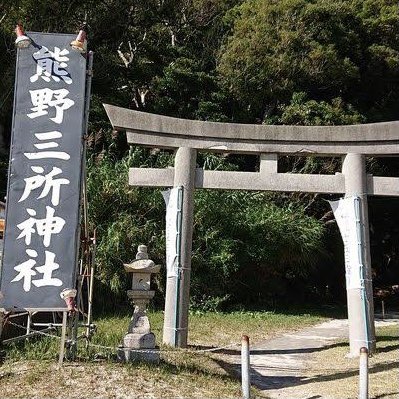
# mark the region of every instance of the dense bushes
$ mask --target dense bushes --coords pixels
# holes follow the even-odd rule
[[[255,192],[197,190],[195,196],[195,213],[192,266],[192,297],[195,306],[205,302],[205,307],[219,298],[228,299],[232,302],[266,301],[271,298],[282,297],[286,294],[289,281],[299,276],[306,276],[320,258],[322,246],[323,227],[317,220],[305,215],[303,208],[299,205],[294,206],[288,202],[278,207],[267,194]],[[144,151],[137,149],[124,159],[116,161],[106,157],[89,165],[89,185],[90,217],[92,226],[97,228],[99,239],[97,253],[98,275],[100,280],[111,288],[118,297],[123,297],[127,279],[121,263],[134,259],[137,245],[141,243],[147,244],[152,258],[165,266],[165,207],[160,190],[128,187],[127,176],[129,166],[142,166],[149,163]],[[166,163],[171,156],[160,156],[153,164]],[[164,277],[158,281],[160,292],[164,290]],[[210,156],[209,165],[216,162],[215,156]]]

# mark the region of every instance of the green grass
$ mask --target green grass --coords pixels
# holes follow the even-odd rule
[[[189,338],[190,350],[171,351],[161,345],[161,363],[157,365],[133,364],[118,364],[115,360],[115,348],[120,344],[129,324],[130,317],[126,315],[101,317],[96,319],[97,330],[92,339],[92,346],[86,349],[83,341],[79,346],[77,362],[66,363],[61,371],[57,369],[56,364],[59,348],[58,338],[39,337],[5,346],[5,361],[0,368],[0,382],[4,390],[4,395],[12,397],[43,396],[62,397],[76,395],[80,397],[107,396],[115,395],[122,397],[133,389],[141,388],[141,393],[156,397],[176,396],[227,397],[240,397],[240,384],[235,375],[220,365],[220,355],[195,351],[195,347],[217,347],[234,344],[239,348],[242,333],[249,335],[252,343],[262,340],[281,332],[298,329],[322,321],[323,317],[306,314],[289,315],[271,312],[254,312],[208,313],[195,312],[190,315]],[[160,345],[162,338],[163,316],[162,312],[149,312],[150,323]],[[79,394],[71,390],[81,384],[86,384],[93,389],[86,393],[80,390]],[[114,391],[110,392],[107,386],[115,386]],[[22,376],[26,384],[18,384]],[[71,385],[68,380],[72,378],[75,382]]]
[[[252,344],[280,333],[299,329],[322,321],[326,318],[308,313],[292,315],[266,311],[265,312],[257,311],[251,312],[237,311],[228,313],[208,312],[192,312],[189,319],[189,345],[196,347],[218,347],[235,344],[240,345],[242,334],[249,335]],[[82,340],[79,346],[79,355],[81,359],[93,360],[98,352],[103,356],[111,356],[113,349],[99,348],[94,345],[115,348],[120,344],[129,324],[130,316],[126,315],[118,315],[116,316],[105,316],[95,319],[97,329],[90,343],[95,344],[87,351]],[[11,344],[6,347],[6,357],[11,360],[48,360],[55,359],[59,350],[59,342],[56,338],[39,337]],[[162,347],[163,312],[148,312],[152,329],[156,336],[158,345]]]
[[[249,312],[240,311],[240,312],[195,314],[190,316],[189,343],[193,345],[206,346],[220,346],[234,344],[240,344],[242,335],[248,335],[252,343],[258,342],[285,331],[290,331],[298,329],[321,322],[324,318],[320,316],[308,314],[310,313],[292,315],[266,311],[264,312],[259,311]]]

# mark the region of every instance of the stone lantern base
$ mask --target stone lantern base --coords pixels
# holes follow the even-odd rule
[[[147,247],[140,244],[135,260],[129,264],[124,264],[125,270],[132,275],[132,289],[127,292],[128,297],[134,302],[134,312],[129,325],[128,330],[123,339],[122,345],[118,348],[117,355],[119,361],[126,362],[146,362],[159,363],[160,359],[159,348],[156,347],[155,335],[151,331],[151,326],[146,311],[149,301],[154,297],[155,291],[150,291],[150,280],[151,274],[159,272],[160,266],[155,265],[153,261],[148,258]]]
[[[123,347],[119,347],[117,353],[117,357],[118,361],[123,362],[139,362],[154,363],[158,364],[160,361],[160,353],[159,348],[154,348],[149,350],[143,349],[134,349]]]
[[[127,296],[135,302],[134,312],[128,328],[128,332],[124,336],[122,345],[118,349],[117,356],[119,361],[126,362],[144,362],[159,363],[160,359],[160,354],[159,349],[156,345],[155,335],[151,331],[150,323],[146,311],[147,302],[154,296],[154,291],[139,291],[129,290]]]

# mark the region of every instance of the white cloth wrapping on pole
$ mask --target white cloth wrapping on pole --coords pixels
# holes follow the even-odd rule
[[[362,276],[362,252],[363,254],[362,238],[358,236],[357,219],[360,215],[356,216],[356,202],[360,198],[355,196],[340,199],[336,201],[329,201],[339,228],[344,244],[345,259],[346,279],[346,285],[347,289],[363,288]]]
[[[176,187],[162,192],[165,201],[166,207],[166,259],[167,277],[178,277],[178,266],[177,262],[178,250],[178,214],[179,206],[178,202],[180,187]]]

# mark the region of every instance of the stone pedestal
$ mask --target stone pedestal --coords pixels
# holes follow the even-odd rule
[[[124,347],[119,347],[117,353],[118,361],[126,363],[129,362],[135,362],[154,363],[158,364],[160,361],[160,357],[159,348],[156,348],[150,351],[140,350],[135,350]]]
[[[132,263],[123,265],[128,273],[132,273],[132,289],[127,292],[128,297],[134,302],[134,311],[128,329],[128,331],[123,339],[123,343],[118,350],[117,356],[119,361],[128,362],[140,361],[147,362],[159,362],[160,357],[159,350],[156,346],[155,336],[151,331],[150,323],[146,311],[148,303],[153,297],[155,292],[150,290],[150,282],[151,274],[159,272],[160,266],[155,265],[153,261],[148,259],[147,246],[140,245],[136,258]]]

